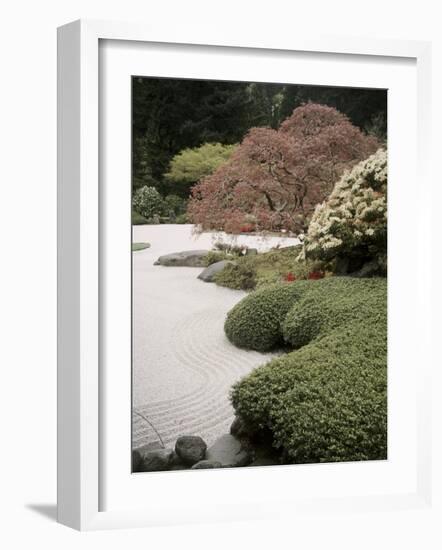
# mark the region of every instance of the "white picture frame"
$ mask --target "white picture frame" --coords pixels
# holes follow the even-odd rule
[[[102,320],[100,316],[101,280],[99,159],[100,146],[99,131],[99,45],[101,40],[154,43],[207,47],[229,47],[232,52],[246,49],[319,54],[415,59],[417,75],[417,157],[421,204],[431,204],[431,187],[428,158],[431,110],[429,91],[431,45],[426,42],[391,41],[340,37],[310,39],[299,36],[282,38],[278,43],[267,44],[265,39],[247,34],[247,38],[208,38],[203,34],[188,36],[185,31],[168,36],[142,25],[95,21],[76,21],[60,28],[58,32],[58,374],[58,522],[80,530],[158,525],[181,522],[209,521],[260,517],[265,500],[250,504],[245,511],[231,506],[230,514],[222,503],[212,507],[203,502],[199,507],[166,509],[124,507],[103,511],[100,490],[103,446],[100,422],[102,390],[100,383],[102,368],[99,343]],[[406,494],[394,493],[329,498],[319,497],[297,501],[286,500],[273,508],[278,515],[307,512],[359,509],[364,510],[428,506],[431,499],[430,371],[432,363],[430,354],[421,366],[416,386],[416,426],[417,432],[416,489]],[[431,353],[431,287],[430,272],[431,252],[430,217],[424,206],[419,209],[419,242],[423,244],[419,251],[419,276],[422,283],[419,294],[420,336]],[[193,475],[180,471],[179,476]]]

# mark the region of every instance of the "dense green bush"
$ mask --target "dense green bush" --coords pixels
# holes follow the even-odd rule
[[[345,324],[358,322],[367,319],[376,320],[383,315],[386,298],[386,279],[357,279],[346,277],[332,277],[322,281],[318,284],[310,284],[309,290],[289,311],[282,326],[284,340],[292,347],[296,349],[324,336],[333,330]]]
[[[183,198],[177,195],[171,194],[164,197],[162,207],[164,216],[171,218],[185,214],[187,206],[187,201]]]
[[[226,334],[230,341],[239,347],[261,351],[268,351],[283,344],[281,324],[290,308],[302,295],[307,281],[300,281],[295,284],[285,284],[272,286],[256,291],[237,304],[228,314],[224,326]]]
[[[259,350],[274,348],[281,344],[283,332],[290,345],[300,348],[269,362],[238,382],[232,389],[232,404],[250,432],[271,431],[274,446],[282,450],[288,463],[385,459],[387,455],[387,340],[386,280],[380,279],[329,278],[318,281],[303,281],[255,292],[246,298],[233,309],[226,322],[226,335],[234,342],[247,343],[247,347]],[[287,289],[294,289],[301,285],[300,292],[294,300],[295,292],[279,302],[286,305],[278,316],[274,305]],[[261,338],[266,342],[267,346],[261,346]],[[260,322],[254,323],[254,316]]]

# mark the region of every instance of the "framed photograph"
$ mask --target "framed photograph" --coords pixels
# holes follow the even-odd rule
[[[80,530],[273,517],[340,510],[385,510],[429,505],[431,494],[430,372],[431,368],[431,241],[429,213],[432,192],[428,172],[430,47],[428,43],[337,38],[291,38],[271,45],[257,38],[208,41],[202,36],[167,36],[134,24],[78,21],[58,29],[58,283],[58,521]]]

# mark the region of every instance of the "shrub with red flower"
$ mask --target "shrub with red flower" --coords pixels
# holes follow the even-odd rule
[[[245,233],[249,233],[254,231],[255,227],[253,224],[245,224],[240,227],[240,232]]]
[[[254,229],[279,231],[283,229],[296,232],[305,231],[315,206],[326,198],[343,172],[375,151],[379,145],[377,139],[366,135],[351,123],[347,117],[331,107],[310,103],[296,109],[278,130],[267,128],[252,128],[227,162],[219,167],[213,174],[204,178],[193,187],[188,207],[189,219],[203,230],[223,229],[229,232],[239,232],[250,216],[255,220]]]
[[[324,273],[320,271],[313,271],[309,273],[308,278],[310,280],[316,280],[324,278]]]
[[[296,279],[295,275],[293,273],[289,272],[285,275],[285,281],[290,282],[294,282]]]

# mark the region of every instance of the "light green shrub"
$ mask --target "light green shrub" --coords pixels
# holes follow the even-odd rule
[[[206,143],[198,147],[185,149],[174,156],[170,164],[169,170],[165,175],[166,179],[175,184],[191,184],[195,183],[205,176],[213,173],[218,167],[229,159],[236,147],[235,145],[224,145],[220,143]]]

